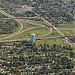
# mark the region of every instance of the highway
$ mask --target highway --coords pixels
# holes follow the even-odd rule
[[[56,26],[51,25],[51,23],[46,20],[42,17],[40,18],[49,25],[54,29],[63,37],[64,37],[64,40],[65,42],[72,46],[72,43],[70,43],[68,37],[65,37],[65,36],[62,32],[58,31],[60,30],[55,27]]]
[[[13,19],[19,23],[21,27],[19,31],[7,37],[3,38],[0,39],[1,40],[9,38],[20,34],[27,31],[27,30],[31,30],[29,29],[22,31],[23,27],[22,23],[21,22],[20,23],[21,19],[17,19],[17,18],[7,13],[3,10],[0,10],[0,13],[8,17],[9,18],[13,18],[11,19],[15,18]],[[65,35],[61,32],[60,31],[60,30],[53,25],[48,21],[46,20],[38,14],[33,11],[37,16],[38,17],[39,17],[45,22],[48,27],[52,27],[54,29],[63,37],[64,37],[64,40],[65,42],[72,46],[72,43],[70,43],[68,37],[65,37]],[[31,29],[33,29],[32,27]],[[1,8],[0,7],[0,9],[1,9]],[[16,40],[15,39],[15,41],[16,41]]]
[[[23,26],[21,22],[20,23],[21,19],[25,19],[29,18],[27,19],[36,18],[38,17],[14,17],[14,16],[7,13],[3,10],[0,10],[0,13],[8,17],[9,18],[0,18],[1,19],[3,20],[8,19],[13,19],[19,23],[21,27],[19,31],[9,36],[2,38],[0,38],[1,41],[2,39],[1,43],[2,41],[5,42],[3,40],[10,38],[11,37],[16,36],[23,33],[28,31],[29,30],[40,28],[45,27],[45,25],[42,25],[38,27],[29,28],[25,30],[21,30],[23,29]],[[39,37],[41,37],[48,35],[50,32],[51,34],[52,29],[48,34],[41,36]],[[15,40],[8,40],[9,41],[17,41]],[[6,42],[8,41],[6,40]]]
[[[64,37],[64,41],[70,45],[72,46],[73,44],[69,42],[69,41],[68,37],[65,37],[65,35],[61,32],[60,31],[59,29],[58,29],[48,21],[46,20],[38,14],[33,11],[36,15],[42,19],[48,26],[49,28],[49,26],[56,30],[62,37]]]
[[[39,17],[9,17],[7,18],[0,18],[1,20],[5,20],[14,19],[37,19]]]
[[[19,31],[14,33],[9,36],[2,38],[0,38],[0,40],[4,40],[9,38],[12,37],[16,36],[25,32],[29,30],[40,28],[45,26],[42,25],[38,27],[29,28],[25,30],[21,30],[23,29],[23,26],[21,22],[23,18],[24,19],[27,18],[25,19],[29,18],[27,19],[36,18],[38,17],[14,17],[14,16],[7,13],[3,10],[0,10],[0,13],[8,17],[9,18],[0,18],[1,19],[3,20],[8,19],[13,19],[18,22],[21,27],[20,27]],[[1,8],[0,7],[0,9],[1,9]]]

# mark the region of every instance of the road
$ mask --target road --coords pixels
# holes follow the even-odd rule
[[[46,24],[54,29],[63,37],[64,37],[64,40],[65,42],[72,46],[73,44],[69,42],[69,41],[68,37],[65,37],[65,35],[61,32],[60,31],[59,29],[58,29],[48,21],[46,20],[38,14],[33,11],[36,15],[42,19]]]
[[[0,13],[8,17],[8,18],[1,18],[2,19],[5,20],[5,19],[13,19],[19,23],[21,27],[19,31],[11,35],[3,38],[0,38],[0,40],[3,40],[1,42],[3,41],[4,42],[4,41],[3,41],[5,39],[21,34],[29,30],[32,30],[32,29],[37,29],[37,28],[45,27],[42,24],[41,27],[34,27],[34,28],[30,28],[22,31],[23,27],[22,23],[20,22],[21,20],[20,18],[23,18],[23,19],[28,17],[14,17],[13,15],[11,15],[5,12],[4,10],[0,10]],[[51,33],[52,30],[49,33],[39,37],[42,37],[48,35],[48,34]],[[28,19],[30,18],[31,19],[31,18],[37,18],[37,17],[29,17]],[[12,40],[12,41],[16,41],[16,40]],[[6,40],[7,41],[7,40]],[[9,40],[8,40],[9,41]],[[10,41],[11,41],[11,40]]]
[[[16,19],[37,19],[39,17],[9,17],[7,18],[0,18],[1,20],[5,20]]]
[[[63,37],[64,37],[64,40],[65,42],[72,46],[72,43],[70,43],[68,37],[65,37],[65,36],[62,32],[58,31],[60,30],[58,29],[48,21],[46,20],[38,14],[33,11],[37,16],[38,17],[40,17],[46,24],[54,29]],[[20,24],[21,27],[19,31],[7,37],[0,39],[3,40],[1,39],[6,39],[20,34],[21,33],[25,31],[20,32],[22,31],[21,30],[23,29],[23,26],[21,22],[20,21],[22,20],[18,19],[13,19],[16,21]],[[2,10],[0,10],[0,13],[10,18],[17,18],[13,16],[8,14]],[[0,7],[0,9],[1,9],[1,8]]]
[[[65,37],[65,36],[62,32],[58,31],[60,30],[55,27],[56,26],[51,25],[51,23],[46,20],[42,17],[40,18],[49,25],[54,29],[63,37],[64,37],[64,40],[65,42],[72,46],[72,43],[70,43],[68,37]]]
[[[29,30],[39,28],[43,27],[43,25],[41,25],[41,27],[28,28],[28,29],[22,31],[23,27],[22,22],[21,24],[22,18],[23,18],[23,19],[28,17],[15,17],[14,16],[7,13],[3,10],[0,10],[0,13],[8,17],[9,18],[0,18],[4,20],[7,19],[13,19],[18,22],[21,27],[18,32],[16,32],[13,34],[9,36],[2,38],[0,38],[0,40],[4,40],[9,38],[12,37],[16,36],[25,32]],[[38,18],[36,17],[29,17],[28,19],[34,18]],[[0,9],[1,9],[1,8],[0,7]]]

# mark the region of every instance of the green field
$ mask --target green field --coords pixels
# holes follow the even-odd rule
[[[33,32],[36,36],[37,37],[42,36],[46,34],[50,31],[50,29],[46,27],[46,28],[35,29],[27,31],[21,34],[14,37],[8,39],[21,39],[30,38],[30,36]]]
[[[31,20],[26,20],[25,24],[22,20],[21,22],[23,26],[23,27],[22,31],[28,29],[28,28],[37,27],[45,24],[43,23],[45,22]],[[18,27],[15,32],[14,32],[7,34],[0,34],[0,38],[8,37],[9,36],[19,31],[20,27],[20,25],[18,25]],[[36,33],[38,31],[34,32]],[[40,32],[39,34],[37,33],[39,36]],[[21,35],[23,35],[22,33]],[[17,35],[16,37],[18,37]],[[19,24],[19,23],[18,22],[18,24]],[[24,33],[24,35],[25,35],[25,34]],[[27,37],[28,37],[28,36],[27,35]],[[21,38],[21,37],[20,36],[20,38]],[[12,39],[12,38],[11,37],[11,39]]]
[[[51,45],[55,44],[60,45],[69,45],[65,43],[64,42],[61,38],[57,38],[55,39],[45,39],[36,41],[36,43],[37,45],[46,43],[47,44]]]
[[[61,36],[57,31],[53,29],[51,33],[45,37],[52,37]]]
[[[58,24],[57,27],[60,28],[66,28],[71,29],[75,29],[75,25],[73,24]]]
[[[46,24],[42,21],[38,21],[32,20],[24,20],[26,21],[22,20],[21,22],[23,25],[23,30],[34,27],[45,26],[44,24]]]
[[[50,39],[46,39],[45,38],[50,37],[54,37],[61,36],[55,29],[52,29],[52,32],[49,34],[48,33],[50,32],[50,28],[46,27],[42,27],[44,28],[37,28],[29,30],[25,31],[27,32],[20,33],[22,34],[6,39],[9,40],[20,39],[24,39],[32,37],[30,36],[33,32],[36,36],[37,37],[38,37],[43,36],[42,39],[43,37],[44,39],[42,40],[37,40],[36,43],[37,45],[46,43],[50,45],[54,44],[61,45],[69,45],[65,43],[64,42],[61,38]],[[32,20],[26,20],[24,21],[26,22],[22,21],[21,22],[23,26],[22,32],[23,31],[27,29],[36,27],[45,26],[45,22]],[[71,24],[72,25],[68,24],[61,24],[56,27],[58,28],[64,28],[62,29],[58,29],[65,35],[71,35],[75,34],[74,32],[75,30],[75,26]],[[19,31],[20,27],[20,25],[18,25],[18,27],[16,31],[10,34],[0,34],[0,38],[3,38],[11,35],[14,34],[14,33]],[[64,30],[66,29],[72,29],[70,30]],[[44,36],[42,35],[45,35],[48,34],[47,36]],[[74,51],[74,50],[73,49],[73,51]]]
[[[46,23],[42,21],[41,21],[29,20],[25,20],[26,23],[32,24],[35,25],[33,24],[38,25],[42,25]]]
[[[74,30],[64,30],[58,29],[65,35],[69,35],[70,36],[75,34]]]

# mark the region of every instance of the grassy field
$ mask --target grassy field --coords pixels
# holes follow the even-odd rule
[[[42,36],[50,32],[50,28],[46,27],[38,29],[35,29],[29,30],[21,34],[14,37],[8,38],[8,40],[21,39],[29,38],[32,36],[30,36],[33,32],[36,36],[37,37]],[[47,44],[51,45],[55,44],[60,45],[69,45],[65,43],[64,42],[61,38],[57,38],[55,39],[46,39],[40,40],[36,40],[36,43],[37,45],[46,43]],[[22,22],[23,26],[23,30],[25,30],[29,28],[36,27],[46,24],[44,22],[31,20],[25,20],[25,22]],[[70,35],[75,34],[75,26],[73,25],[71,25],[67,24],[69,25],[65,24],[61,24],[60,26],[59,24],[57,28],[62,28],[69,29],[73,29],[71,30],[65,30],[59,29],[62,33],[66,35]],[[49,35],[45,36],[45,38],[48,37],[52,37],[61,36],[57,31],[53,29],[51,33]],[[0,38],[6,37],[10,35],[12,34],[9,34],[0,34]],[[13,35],[13,33],[17,32],[20,28],[20,25],[18,25],[18,27],[16,31],[12,33]],[[75,47],[73,47],[73,51],[75,52]],[[14,43],[13,41],[11,44]],[[43,38],[44,38],[44,37],[43,36]]]
[[[21,34],[14,37],[8,39],[21,39],[30,38],[30,36],[33,32],[36,36],[37,37],[47,34],[50,30],[49,28],[41,28],[39,29],[35,29],[27,31]]]
[[[71,51],[75,52],[75,47],[73,46],[72,48],[74,49]]]
[[[61,36],[57,31],[53,29],[51,33],[45,37],[50,37]]]
[[[25,20],[26,24],[27,23],[38,25],[36,24],[41,25],[45,24],[45,22],[41,21],[29,20]]]
[[[75,29],[75,25],[73,24],[58,24],[58,26],[56,27],[61,28],[66,28],[71,29]]]
[[[37,45],[46,43],[47,44],[51,45],[55,44],[60,45],[69,45],[65,43],[64,42],[61,38],[57,38],[55,39],[50,39],[38,40],[36,42]]]
[[[75,34],[74,30],[64,30],[58,29],[65,35],[69,35],[70,36]]]
[[[23,29],[22,30],[25,30],[29,28],[36,27],[40,26],[44,24],[44,22],[41,22],[42,21],[26,20],[25,24],[24,22],[21,22],[23,24]],[[19,24],[17,30],[14,32],[9,34],[0,34],[0,38],[3,38],[11,35],[17,32],[17,31],[19,31],[20,28],[20,25]],[[36,33],[37,31],[35,31],[33,33],[35,32],[36,34],[38,34],[39,35],[40,33]],[[24,36],[22,36],[22,39]],[[37,25],[39,25],[37,26]],[[26,22],[27,22],[27,23]],[[28,23],[29,23],[29,24]],[[43,33],[43,32],[42,33]],[[23,34],[22,34],[23,35]],[[25,35],[25,34],[24,35]],[[18,37],[18,36],[17,36]],[[26,36],[25,36],[26,37]],[[27,37],[28,37],[28,36]],[[12,39],[12,38],[11,39]]]
[[[23,21],[20,22],[23,24],[23,30],[34,27],[38,27],[42,25],[44,26],[44,22],[32,20],[25,20],[25,22]]]
[[[21,34],[14,37],[8,39],[21,39],[30,38],[30,36],[33,32],[36,36],[37,37],[47,34],[50,30],[49,28],[41,28],[39,29],[35,29],[27,31]]]
[[[28,24],[22,22],[23,27],[22,31],[32,27],[35,27]]]

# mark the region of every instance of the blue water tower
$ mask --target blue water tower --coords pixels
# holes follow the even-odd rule
[[[35,34],[31,34],[31,42],[35,42]]]

